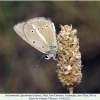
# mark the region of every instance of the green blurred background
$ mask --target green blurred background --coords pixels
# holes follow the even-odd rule
[[[84,2],[86,1],[80,2],[82,1],[78,2],[72,1],[74,2],[64,1],[11,1],[1,1],[0,4],[0,93],[68,93],[68,92],[67,88],[62,86],[57,77],[57,73],[55,72],[57,69],[56,64],[57,66],[57,62],[51,59],[49,60],[42,59],[37,67],[34,71],[34,67],[43,54],[32,47],[24,41],[14,32],[13,27],[13,26],[19,22],[25,21],[31,18],[38,17],[42,17],[51,18],[51,19],[54,23],[56,28],[56,32],[59,33],[60,29],[60,24],[64,25],[67,24],[69,25],[72,24],[74,29],[75,27],[78,31],[77,35],[78,35],[79,40],[80,44],[80,51],[82,55],[82,64],[84,65],[82,69],[83,76],[82,81],[80,84],[75,87],[74,92],[75,93],[99,93],[100,91],[100,2]]]

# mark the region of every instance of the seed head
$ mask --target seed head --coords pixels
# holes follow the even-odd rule
[[[81,60],[81,54],[79,50],[79,39],[78,39],[76,34],[77,32],[77,30],[76,29],[72,29],[72,25],[70,26],[66,25],[62,26],[61,24],[61,30],[59,34],[57,36],[58,53],[58,59],[57,57],[58,61],[57,68],[58,68],[56,72],[57,72],[58,76],[59,79],[63,86],[68,86],[66,87],[71,88],[80,83],[82,78],[81,67],[82,69]]]

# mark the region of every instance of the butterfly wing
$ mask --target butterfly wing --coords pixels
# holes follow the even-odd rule
[[[23,31],[24,26],[25,22],[21,22],[23,23],[19,23],[16,25],[14,25],[14,30],[21,38],[27,42],[28,42],[26,37]]]
[[[37,18],[31,19],[34,20],[36,27],[38,27],[39,31],[48,43],[49,44],[51,44],[51,42],[56,42],[56,39],[55,32],[56,34],[54,24],[52,23],[50,19],[47,19],[43,17],[39,17]],[[40,26],[40,27],[39,28],[39,26]]]
[[[34,18],[27,21],[24,25],[24,32],[26,36],[29,43],[30,44],[35,48],[42,52],[46,54],[50,52],[51,48],[49,47],[53,44],[51,43],[56,43],[55,29],[54,25],[51,21],[46,19],[43,17],[37,17],[39,18]]]

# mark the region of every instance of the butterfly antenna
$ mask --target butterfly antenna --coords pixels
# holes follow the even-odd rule
[[[35,67],[34,66],[34,70],[38,65],[40,61],[44,58],[45,58],[45,55],[43,55],[37,63]]]

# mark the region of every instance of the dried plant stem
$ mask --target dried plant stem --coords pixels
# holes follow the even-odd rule
[[[74,87],[69,87],[68,90],[69,88],[69,93],[72,94],[73,94]]]

